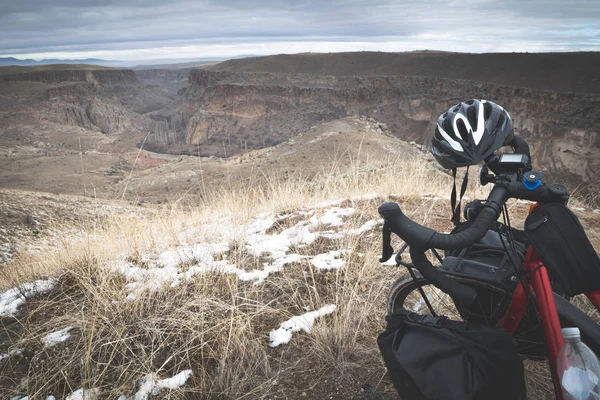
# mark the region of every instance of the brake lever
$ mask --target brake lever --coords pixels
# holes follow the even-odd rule
[[[400,249],[396,255],[395,257],[396,265],[399,266],[401,265],[410,268],[414,268],[414,264],[412,262],[410,263],[404,262],[402,259],[402,255],[408,246],[408,245],[409,244],[405,243],[404,244]]]

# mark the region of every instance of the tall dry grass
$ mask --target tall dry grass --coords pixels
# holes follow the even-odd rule
[[[448,197],[453,179],[428,165],[422,158],[389,160],[376,167],[366,158],[343,163],[336,160],[309,181],[304,176],[265,173],[246,183],[229,182],[205,190],[201,204],[190,204],[183,197],[154,218],[115,218],[98,225],[90,225],[80,238],[64,238],[59,251],[22,258],[0,272],[3,288],[50,276],[59,282],[50,294],[27,300],[15,318],[4,318],[1,353],[11,348],[24,348],[23,354],[0,362],[0,393],[3,398],[21,394],[36,399],[51,395],[61,398],[79,388],[101,388],[103,398],[132,395],[139,389],[140,379],[150,373],[165,378],[190,368],[194,374],[183,388],[161,394],[173,399],[246,399],[278,397],[293,398],[329,398],[334,387],[340,398],[393,398],[374,339],[384,326],[385,304],[390,284],[402,272],[377,264],[381,243],[378,232],[334,240],[319,240],[307,248],[293,248],[300,254],[313,255],[341,249],[351,249],[344,267],[328,272],[318,271],[308,263],[295,263],[268,277],[260,287],[240,280],[234,275],[211,273],[195,275],[193,281],[142,293],[133,301],[127,301],[126,279],[112,268],[124,259],[142,267],[151,256],[184,244],[189,238],[181,232],[190,232],[210,239],[211,231],[196,231],[211,219],[228,216],[235,225],[242,225],[261,213],[285,214],[319,202],[378,193],[379,197],[351,202],[357,212],[345,228],[358,228],[365,221],[377,218],[377,206],[393,192],[415,219],[443,231],[450,229]],[[327,304],[337,304],[337,312],[320,320],[312,334],[296,334],[290,344],[274,349],[268,348],[268,332],[292,316]],[[244,237],[236,237],[230,243],[229,261],[244,269],[261,268],[263,260],[243,251]],[[43,350],[42,339],[46,334],[72,325],[71,337],[65,344]],[[484,198],[488,189],[471,184],[466,196]]]

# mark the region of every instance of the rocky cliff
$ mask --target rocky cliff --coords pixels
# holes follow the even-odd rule
[[[190,86],[185,95],[171,107],[154,114],[153,118],[163,122],[163,129],[189,145],[213,147],[217,153],[222,150],[230,154],[250,148],[259,148],[285,140],[317,123],[351,115],[367,115],[387,124],[391,133],[404,139],[426,142],[440,113],[458,101],[474,97],[496,101],[509,110],[515,122],[516,131],[532,144],[535,160],[542,169],[556,171],[567,171],[584,180],[592,179],[600,166],[600,94],[542,90],[443,77],[408,75],[384,76],[342,76],[261,72],[241,72],[224,69],[220,71],[194,70],[189,75]]]
[[[135,84],[139,83],[135,73],[131,70],[107,68],[90,66],[58,65],[52,65],[41,67],[20,67],[18,70],[14,67],[6,67],[0,68],[0,82],[32,81],[50,84],[57,84],[63,82],[85,82],[97,85],[106,85]]]
[[[89,131],[115,136],[135,132],[152,130],[154,123],[148,118],[139,114],[165,107],[171,100],[165,93],[156,88],[142,85],[132,70],[117,69],[89,66],[53,65],[41,67],[10,67],[0,68],[0,103],[7,119],[0,128],[5,128],[11,125],[19,126],[21,138],[28,136],[24,131],[26,126],[38,127],[41,131],[41,125],[51,124],[73,126]],[[13,119],[19,121],[12,124]]]

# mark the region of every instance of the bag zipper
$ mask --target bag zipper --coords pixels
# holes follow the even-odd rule
[[[541,225],[548,222],[548,217],[546,213],[541,220],[536,221],[533,223],[529,225],[528,230],[530,231],[534,231],[538,229]]]

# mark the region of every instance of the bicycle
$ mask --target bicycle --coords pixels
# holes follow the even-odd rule
[[[557,355],[563,343],[560,327],[574,326],[580,329],[582,339],[596,354],[600,354],[600,327],[587,314],[571,303],[557,279],[552,279],[533,246],[526,243],[524,232],[511,227],[506,202],[510,198],[534,201],[529,213],[542,205],[554,203],[566,205],[570,196],[564,185],[543,183],[539,173],[531,171],[529,146],[523,139],[515,136],[513,145],[514,153],[491,157],[480,170],[479,179],[482,186],[493,182],[494,186],[485,202],[475,202],[465,209],[466,223],[459,225],[451,234],[442,234],[418,224],[407,217],[396,203],[385,203],[379,207],[379,213],[385,219],[382,262],[394,255],[390,243],[390,233],[395,233],[405,242],[396,257],[396,263],[406,267],[410,273],[398,279],[392,286],[388,300],[388,310],[390,314],[401,308],[421,314],[444,315],[449,318],[482,323],[503,328],[511,334],[520,355],[527,359],[540,360],[548,359],[557,398],[562,399],[556,365]],[[600,311],[600,289],[584,293],[596,309]],[[431,251],[440,264],[435,268],[424,253]],[[401,254],[410,247],[411,262],[404,261]],[[504,224],[496,221],[504,214]],[[443,258],[436,249],[445,250]]]

